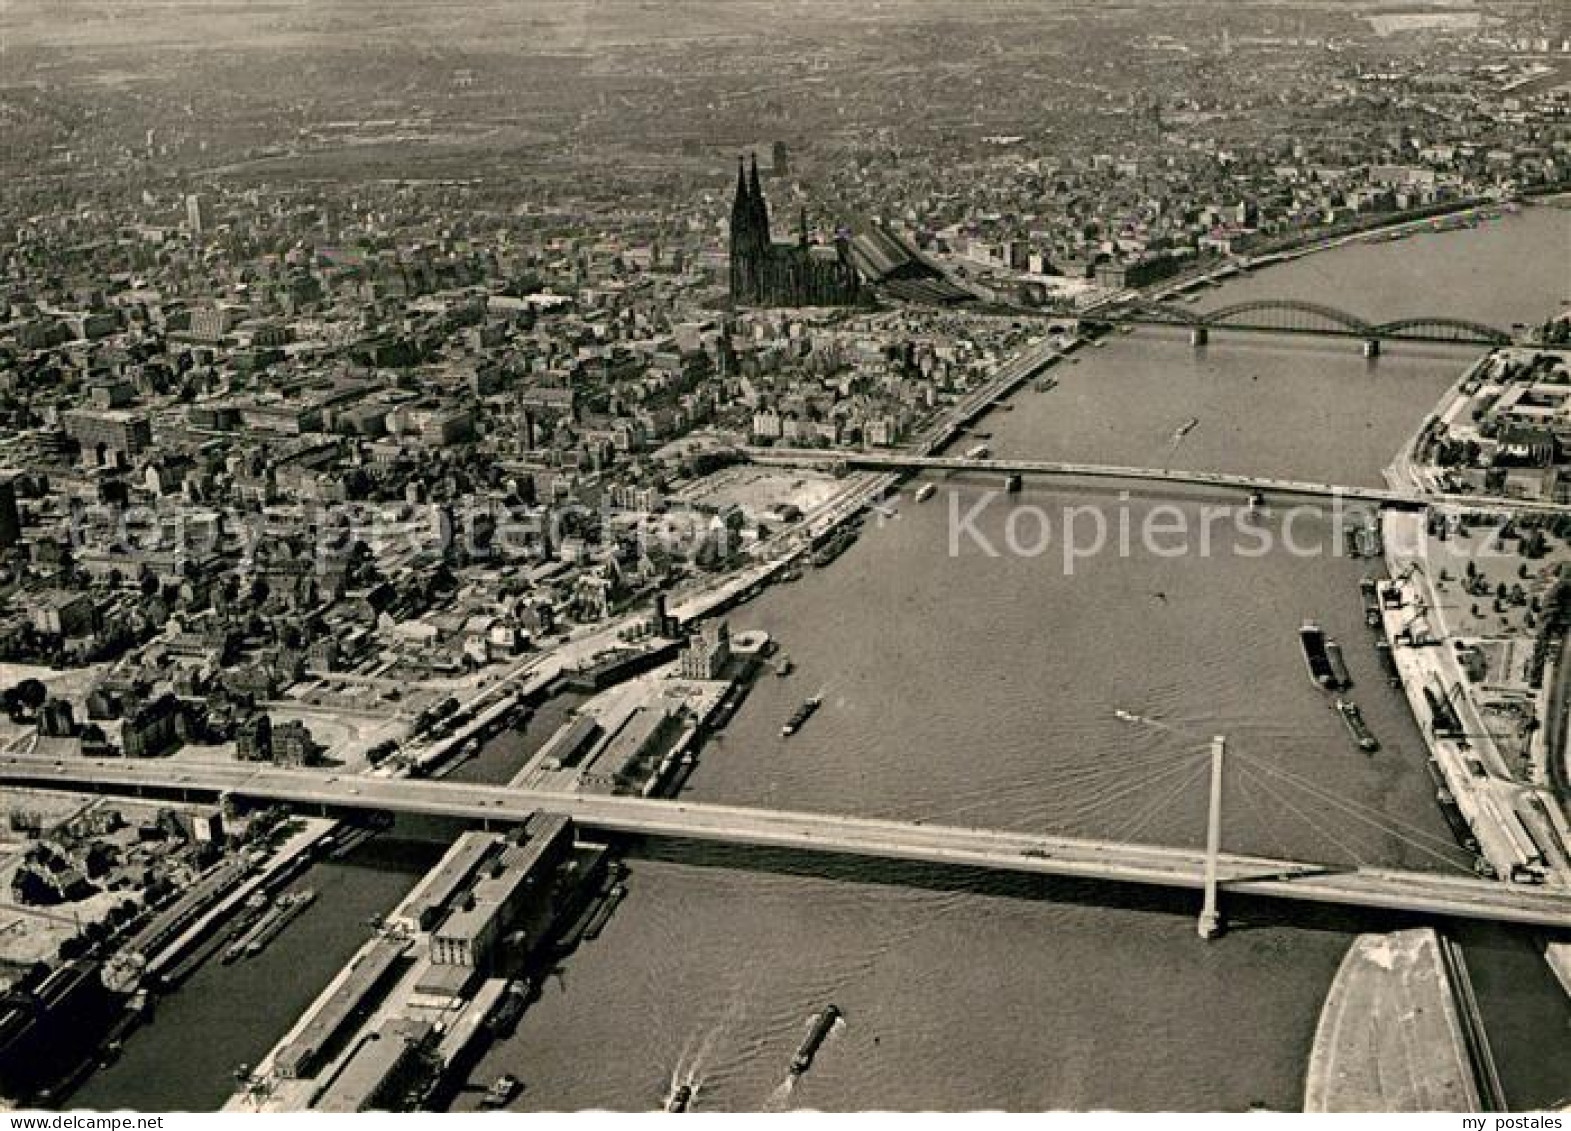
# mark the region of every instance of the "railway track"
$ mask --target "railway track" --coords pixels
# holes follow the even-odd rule
[[[1463,1037],[1483,1112],[1503,1112],[1509,1110],[1503,1088],[1473,987],[1461,948],[1442,932],[1439,936],[1440,953],[1456,1006]]]

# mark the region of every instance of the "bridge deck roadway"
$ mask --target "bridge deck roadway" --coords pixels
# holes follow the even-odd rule
[[[93,759],[46,760],[14,757],[0,759],[0,781],[35,786],[131,793],[139,789],[176,790],[351,809],[370,809],[502,822],[520,822],[536,811],[562,813],[589,830],[1060,876],[1196,889],[1203,885],[1204,855],[1198,850],[827,815],[632,798],[536,791],[438,781],[327,775],[319,771]],[[1223,853],[1218,877],[1230,892],[1557,928],[1571,928],[1571,893],[1446,874],[1334,866]]]
[[[1133,467],[1036,460],[931,456],[831,449],[777,449],[748,447],[739,450],[749,461],[764,466],[819,467],[839,464],[849,468],[914,472],[941,471],[1118,480],[1259,491],[1268,495],[1342,500],[1418,509],[1430,505],[1451,505],[1486,510],[1504,510],[1571,514],[1571,505],[1484,495],[1421,494],[1390,489],[1309,482],[1230,473]]]
[[[943,471],[1076,477],[1151,481],[1269,491],[1278,494],[1328,498],[1338,496],[1348,500],[1390,504],[1420,505],[1421,500],[1414,494],[1381,488],[1355,487],[1226,473],[1132,467],[1055,461],[943,456],[921,456],[829,449],[790,449],[746,448],[742,453],[752,462],[762,465],[797,466],[839,463],[853,468],[916,471]]]

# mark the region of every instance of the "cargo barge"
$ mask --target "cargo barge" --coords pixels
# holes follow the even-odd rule
[[[499,1004],[485,1021],[485,1027],[494,1039],[508,1037],[516,1030],[517,1024],[527,1005],[533,986],[528,979],[510,982],[504,991]]]
[[[223,962],[227,964],[259,954],[300,914],[308,908],[315,898],[315,890],[305,889],[299,892],[285,894],[236,941],[224,953]]]
[[[1401,675],[1394,658],[1391,646],[1387,641],[1382,640],[1377,642],[1375,646],[1377,657],[1390,685],[1397,688],[1401,685]]]
[[[795,734],[816,711],[821,705],[822,701],[820,696],[815,695],[806,700],[792,715],[782,727],[781,732],[781,737],[789,737]]]
[[[254,909],[249,908],[241,923],[236,930],[228,932],[221,960],[222,964],[229,965],[239,960],[244,954],[244,944],[253,934],[258,925],[264,921],[269,912],[264,904],[259,904]]]
[[[1378,629],[1381,624],[1381,614],[1377,580],[1372,577],[1364,577],[1360,583],[1364,609],[1365,622],[1369,627]]]
[[[1443,788],[1436,791],[1436,801],[1449,828],[1460,845],[1469,852],[1478,853],[1481,847],[1453,795],[1448,789]]]
[[[817,1053],[842,1015],[837,1006],[829,1003],[815,1018],[809,1031],[799,1047],[791,1062],[790,1071],[792,1076],[800,1076],[810,1068]]]
[[[1306,621],[1299,630],[1301,645],[1307,669],[1312,682],[1318,687],[1328,690],[1336,687],[1335,678],[1327,652],[1325,632],[1314,621]]]
[[[857,533],[853,526],[849,525],[836,533],[816,548],[812,556],[812,564],[816,567],[824,567],[834,562],[855,540]]]
[[[1373,753],[1379,749],[1379,743],[1367,726],[1360,709],[1353,701],[1337,699],[1336,707],[1354,740],[1364,752]]]
[[[1337,689],[1345,689],[1351,687],[1352,683],[1340,645],[1334,639],[1326,639],[1326,655],[1334,685]]]
[[[1469,852],[1478,853],[1480,849],[1477,839],[1456,801],[1447,783],[1442,769],[1434,757],[1426,759],[1425,766],[1436,788],[1436,802],[1457,843]]]

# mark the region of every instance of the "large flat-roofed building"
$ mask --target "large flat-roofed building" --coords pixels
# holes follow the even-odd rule
[[[29,612],[33,629],[42,635],[66,639],[89,635],[94,631],[97,619],[96,605],[88,594],[55,589],[35,597]]]
[[[592,762],[582,773],[582,782],[588,787],[601,790],[611,790],[630,782],[638,761],[655,752],[669,733],[673,719],[657,706],[639,708],[631,713],[617,730],[601,745]]]
[[[574,843],[575,830],[571,818],[557,814],[536,813],[526,824],[527,839],[506,849],[503,856],[503,865],[519,871],[532,880],[538,881],[547,871],[556,867],[566,859]]]
[[[245,428],[294,436],[322,429],[323,419],[320,405],[313,401],[287,400],[264,400],[239,403],[238,408],[240,421]]]
[[[496,834],[478,830],[471,830],[461,835],[439,862],[404,902],[400,916],[419,930],[429,931],[485,862],[500,848]]]
[[[191,312],[189,335],[201,341],[216,342],[222,341],[238,320],[238,313],[234,308],[223,305],[216,305],[197,309]]]
[[[406,1018],[388,1020],[358,1047],[313,1106],[316,1111],[344,1114],[400,1108],[403,1089],[414,1080],[419,1068],[419,1050],[429,1037],[432,1027],[430,1023]]]
[[[488,966],[495,946],[512,922],[519,917],[529,899],[548,885],[548,873],[565,858],[573,843],[573,825],[566,817],[537,815],[529,820],[525,841],[506,848],[489,873],[477,880],[462,905],[431,933],[429,954],[433,964],[481,968]]]
[[[84,462],[92,466],[121,466],[127,464],[152,446],[151,426],[147,415],[127,410],[73,410],[63,414],[62,423],[65,431],[81,448]]]
[[[499,916],[500,908],[497,904],[477,900],[462,907],[447,918],[431,935],[430,960],[435,964],[479,968],[486,966],[500,930]]]
[[[323,1066],[333,1050],[353,1025],[369,1014],[389,987],[408,944],[402,939],[380,938],[356,960],[322,1004],[274,1058],[274,1069],[285,1078],[311,1077]]]
[[[601,729],[599,722],[591,716],[581,715],[559,730],[547,743],[541,752],[541,764],[552,771],[576,765],[600,735]]]

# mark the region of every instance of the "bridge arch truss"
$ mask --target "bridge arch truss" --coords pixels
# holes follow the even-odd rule
[[[1107,321],[1265,332],[1317,334],[1386,340],[1458,344],[1507,345],[1512,340],[1510,334],[1493,326],[1470,320],[1428,315],[1374,324],[1349,312],[1325,304],[1289,299],[1252,300],[1209,311],[1194,311],[1169,302],[1139,299],[1125,302],[1102,316],[1087,315],[1092,322],[1099,317]]]
[[[1201,314],[1200,321],[1209,327],[1232,326],[1251,329],[1355,335],[1368,335],[1371,330],[1370,324],[1352,314],[1327,305],[1296,300],[1265,299],[1236,304]]]
[[[1371,327],[1371,334],[1380,338],[1409,341],[1503,345],[1511,343],[1510,334],[1485,324],[1465,320],[1440,317],[1419,317],[1390,322]]]

